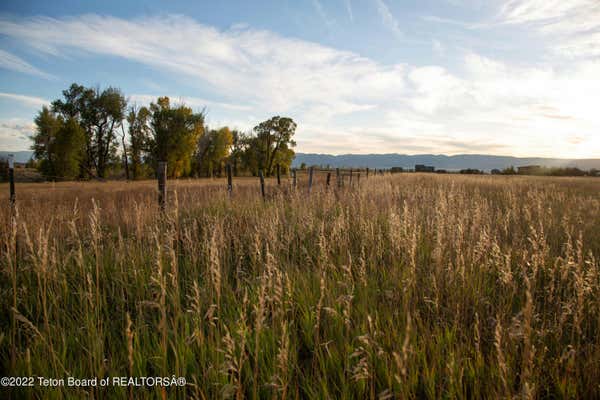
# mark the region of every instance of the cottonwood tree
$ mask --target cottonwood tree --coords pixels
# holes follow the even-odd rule
[[[74,118],[70,117],[66,120],[61,115],[57,115],[51,111],[47,107],[43,107],[35,119],[36,130],[32,138],[34,143],[32,149],[34,152],[34,156],[39,162],[39,169],[42,174],[49,178],[75,178],[79,173],[79,168],[85,153],[85,135],[83,130],[79,124]]]
[[[233,172],[234,176],[238,176],[240,167],[243,166],[244,160],[244,153],[247,151],[249,143],[248,136],[242,132],[238,130],[232,130],[232,142],[229,160],[233,167]]]
[[[150,122],[151,130],[151,136],[148,142],[151,157],[155,164],[160,161],[168,161],[168,174],[172,177],[177,177],[191,173],[192,158],[198,141],[204,133],[204,112],[194,113],[192,109],[184,105],[172,107],[168,97],[158,97],[157,102],[150,105],[151,118]]]
[[[102,91],[98,88],[89,88],[73,83],[69,89],[63,91],[64,100],[55,100],[52,104],[52,110],[62,116],[65,120],[72,119],[79,124],[85,133],[86,156],[82,166],[89,175],[93,169],[99,177],[105,177],[109,163],[116,153],[116,132],[121,126],[127,103],[119,88],[108,87]]]
[[[292,138],[295,133],[297,125],[291,118],[276,116],[259,124],[253,130],[255,136],[251,140],[251,147],[258,164],[258,168],[264,170],[267,175],[272,175],[275,165],[278,163],[287,169],[291,163],[294,153],[292,149],[296,144]]]
[[[220,175],[223,167],[229,155],[233,141],[233,135],[231,131],[227,126],[216,130],[207,130],[206,134],[202,136],[198,142],[198,146],[196,158],[198,163],[199,172],[205,171],[208,176],[212,176],[216,172]]]
[[[151,111],[146,107],[142,107],[130,106],[127,116],[129,139],[130,144],[128,153],[131,161],[131,168],[133,179],[138,179],[143,176],[143,167],[144,155],[148,150],[148,143],[150,139],[151,129],[149,125],[151,115]]]

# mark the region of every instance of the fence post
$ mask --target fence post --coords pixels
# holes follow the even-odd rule
[[[263,200],[265,200],[265,188],[263,171],[261,170],[259,170],[259,176],[260,180],[261,192]]]
[[[11,153],[8,157],[9,178],[10,194],[10,205],[14,208],[16,201],[15,187],[14,180],[14,157]]]
[[[329,172],[327,173],[326,184],[326,185],[328,189],[330,185],[331,173],[332,172]]]
[[[167,174],[167,161],[158,161],[158,169],[157,173],[158,181],[158,200],[161,211],[165,211],[167,198],[166,186]]]
[[[227,179],[227,188],[229,196],[231,197],[232,193],[232,169],[230,164],[229,163],[226,165]]]
[[[357,173],[357,186],[360,186],[360,173]]]
[[[280,177],[280,166],[278,163],[276,166],[277,181],[277,185],[280,186],[281,182]]]
[[[353,171],[351,168],[350,170],[349,183],[350,187],[352,186],[353,176]]]
[[[293,182],[293,189],[295,190],[297,186],[297,171],[295,168],[292,170]]]
[[[369,169],[367,166],[366,171],[366,179],[370,178],[369,177]]]
[[[336,179],[338,188],[341,188],[340,171],[339,168],[336,168]]]
[[[310,167],[309,172],[308,192],[310,193],[312,188],[313,178],[313,167]]]

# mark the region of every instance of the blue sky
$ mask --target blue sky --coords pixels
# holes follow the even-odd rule
[[[297,151],[332,153],[480,153],[523,156],[600,157],[600,3],[596,0],[436,0],[406,1],[378,0],[226,1],[212,2],[188,1],[59,1],[4,1],[0,7],[0,150],[27,150],[36,112],[73,82],[102,87],[119,86],[132,103],[145,104],[164,94],[200,110],[206,106],[210,126],[227,126],[247,130],[272,115],[289,115],[297,121]]]

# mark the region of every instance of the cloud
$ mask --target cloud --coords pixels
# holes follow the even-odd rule
[[[351,0],[344,0],[345,5],[348,15],[349,18],[351,22],[354,22],[354,18],[353,11],[351,3]]]
[[[446,52],[445,46],[439,41],[439,40],[436,39],[432,40],[432,49],[435,54],[440,57],[444,56]]]
[[[545,26],[546,28],[559,30],[566,29],[587,30],[592,27],[597,26],[600,22],[595,17],[600,11],[596,0],[572,0],[568,1],[560,0],[509,0],[500,8],[500,14],[504,22],[517,24],[526,23],[536,23]],[[574,23],[575,19],[584,24],[577,27]],[[596,22],[592,22],[595,18]]]
[[[26,105],[33,106],[38,108],[50,103],[48,100],[38,97],[29,96],[9,93],[0,92],[0,99],[7,99],[25,104]]]
[[[0,149],[4,151],[18,151],[30,148],[31,142],[29,138],[35,131],[35,126],[33,122],[20,119],[0,119]]]
[[[18,72],[36,76],[46,79],[53,79],[53,76],[44,72],[33,66],[24,60],[17,56],[4,50],[0,49],[0,68],[12,70]]]
[[[399,26],[399,23],[383,0],[375,0],[376,6],[381,19],[383,24],[388,29],[398,38],[403,38],[404,36]]]
[[[315,151],[319,148],[337,152],[435,152],[439,153],[480,152],[502,152],[510,155],[591,156],[600,146],[600,118],[597,112],[596,93],[600,92],[600,61],[587,60],[573,64],[517,66],[469,52],[457,60],[458,69],[454,72],[437,65],[416,66],[406,63],[384,64],[355,53],[244,26],[233,29],[219,30],[183,16],[142,17],[129,20],[108,16],[84,15],[64,18],[36,17],[15,19],[0,16],[0,34],[8,36],[46,55],[57,57],[111,56],[150,66],[163,73],[165,88],[174,77],[185,77],[194,86],[215,97],[190,97],[170,96],[194,107],[210,106],[217,110],[213,118],[220,124],[235,122],[238,127],[246,129],[273,115],[289,115],[299,123],[297,138],[300,151]],[[132,99],[145,103],[155,100],[157,96],[143,93],[132,95]],[[582,141],[572,140],[574,131]],[[570,117],[549,119],[549,115]]]
[[[335,22],[333,19],[329,18],[320,0],[312,0],[313,8],[314,6],[315,10],[319,16],[323,21],[328,28],[332,27],[333,26]]]
[[[499,11],[498,19],[505,24],[531,26],[542,34],[547,35],[553,38],[553,51],[558,54],[571,57],[595,57],[600,56],[600,3],[596,0],[511,0],[504,4]]]
[[[141,18],[129,21],[112,17],[87,15],[79,17],[58,19],[43,17],[30,18],[17,22],[0,18],[0,33],[11,36],[40,51],[51,55],[64,56],[73,51],[114,56],[153,66],[160,70],[183,74],[198,79],[198,84],[219,92],[227,99],[242,98],[259,107],[268,108],[276,112],[283,112],[312,105],[327,105],[334,115],[338,107],[343,111],[348,103],[359,104],[372,98],[395,98],[402,88],[403,77],[400,66],[385,66],[351,52],[341,51],[310,42],[286,38],[268,31],[245,29],[220,31],[180,16]]]
[[[493,24],[489,22],[478,22],[476,23],[460,21],[455,19],[445,18],[433,15],[427,15],[420,18],[427,22],[432,22],[437,24],[441,24],[455,26],[468,30],[472,30],[491,27]]]

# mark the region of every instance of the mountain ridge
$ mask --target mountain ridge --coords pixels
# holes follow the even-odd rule
[[[455,155],[433,154],[423,154],[411,155],[395,153],[375,154],[346,154],[334,155],[323,153],[296,153],[292,166],[299,167],[303,162],[307,165],[320,165],[334,167],[344,167],[348,168],[355,167],[363,167],[387,169],[394,167],[401,167],[407,169],[412,169],[418,164],[433,166],[437,169],[456,170],[471,168],[487,171],[506,168],[512,166],[516,167],[528,165],[538,165],[548,167],[574,167],[586,170],[593,169],[600,169],[600,158],[575,159],[571,158],[526,157],[501,156],[481,154],[459,154]]]
[[[538,165],[548,167],[575,167],[583,170],[600,169],[600,158],[574,159],[570,158],[524,157],[503,156],[479,154],[461,154],[455,155],[433,154],[423,154],[411,155],[395,153],[347,154],[334,155],[325,153],[296,153],[292,166],[297,168],[304,162],[307,166],[314,165],[329,166],[333,168],[354,168],[365,167],[381,169],[388,169],[394,167],[401,167],[407,169],[413,169],[416,164],[433,166],[437,169],[445,169],[451,171],[470,168],[480,169],[488,172],[493,169],[502,169],[512,166],[516,167],[528,165]],[[0,159],[4,159],[10,154],[15,154],[15,162],[26,163],[33,155],[33,151],[0,151]]]

